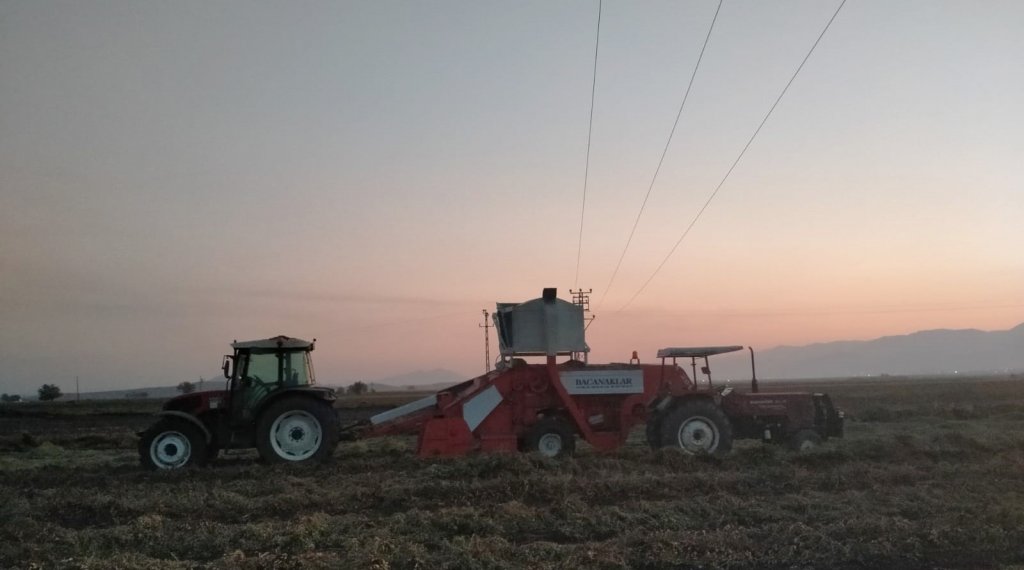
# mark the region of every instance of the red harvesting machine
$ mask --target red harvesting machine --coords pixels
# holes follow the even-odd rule
[[[544,289],[542,297],[521,303],[499,303],[493,316],[502,355],[496,370],[341,429],[343,440],[397,434],[418,435],[418,456],[458,456],[475,451],[492,452],[530,451],[553,457],[572,454],[577,435],[598,450],[613,450],[624,444],[633,427],[646,423],[646,439],[652,448],[675,447],[691,453],[723,454],[731,450],[733,439],[750,438],[785,444],[799,450],[810,449],[830,437],[842,437],[844,418],[824,393],[760,393],[753,373],[750,393],[712,385],[708,356],[742,350],[743,346],[665,348],[658,351],[659,364],[640,364],[635,354],[630,363],[588,364],[583,307],[557,298],[555,288]],[[703,360],[700,382],[690,377],[676,359],[690,359],[692,373],[697,376],[697,359]],[[526,357],[544,357],[544,363],[526,363]],[[558,357],[570,357],[559,364]]]

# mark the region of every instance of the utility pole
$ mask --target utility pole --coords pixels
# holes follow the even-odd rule
[[[585,314],[590,312],[590,302],[589,298],[592,293],[592,289],[584,290],[583,289],[575,290],[570,289],[574,304],[581,307]]]
[[[484,328],[485,332],[485,373],[490,373],[489,340],[489,328],[491,327],[489,317],[488,311],[484,308],[482,311],[484,321],[482,325],[477,325],[481,328]]]
[[[582,288],[578,290],[569,289],[572,296],[573,304],[579,306],[582,310],[586,324],[584,330],[589,327],[589,325],[594,319],[596,315],[590,314],[590,296],[592,293],[592,289],[583,290]],[[571,357],[575,360],[580,360],[580,353],[574,353]],[[582,358],[583,362],[587,362],[588,355],[582,352]]]
[[[80,391],[79,376],[76,375],[76,401],[80,403]]]

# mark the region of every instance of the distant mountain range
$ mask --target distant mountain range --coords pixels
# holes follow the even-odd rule
[[[841,378],[889,375],[943,375],[961,373],[991,373],[1024,372],[1024,323],[1006,331],[983,331],[975,329],[944,329],[924,331],[863,341],[839,341],[798,346],[784,346],[756,352],[757,377],[769,379]],[[418,390],[441,389],[467,379],[457,373],[443,369],[434,369],[374,380],[370,384],[375,391],[407,390],[412,385]],[[745,352],[710,359],[715,378],[750,379],[749,353]]]
[[[759,379],[776,379],[840,378],[891,375],[940,375],[960,373],[991,373],[1024,372],[1024,323],[1006,331],[984,331],[973,329],[949,330],[945,329],[924,331],[863,341],[840,341],[797,346],[783,346],[755,353]],[[466,380],[465,376],[453,371],[439,368],[425,371],[421,370],[385,378],[364,380],[373,391],[439,390]],[[712,371],[716,379],[746,380],[751,376],[748,352],[711,357]],[[82,399],[169,398],[179,394],[174,385],[113,391],[82,393]],[[203,390],[223,389],[224,381],[219,378],[204,382]],[[321,383],[342,389],[353,382],[339,383],[321,379]],[[71,399],[75,394],[65,394],[64,399]]]
[[[439,390],[461,382],[469,378],[450,370],[439,368],[425,371],[419,370],[404,374],[366,381],[371,390],[378,392],[404,391],[411,390]],[[341,385],[335,385],[335,387],[343,387],[352,383]]]
[[[887,375],[915,375],[973,373],[990,373],[1024,371],[1024,323],[1012,329],[1003,331],[984,331],[973,329],[949,330],[945,329],[922,331],[904,335],[883,337],[865,341],[840,341],[799,346],[784,346],[756,353],[757,377],[789,379],[870,376]],[[711,364],[718,378],[750,378],[749,358],[731,355]]]

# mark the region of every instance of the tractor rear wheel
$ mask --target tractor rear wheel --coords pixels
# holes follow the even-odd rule
[[[561,419],[554,417],[546,417],[534,424],[525,434],[522,441],[522,449],[526,452],[536,452],[546,457],[559,458],[573,455],[575,448],[575,436],[572,429]]]
[[[143,433],[139,443],[139,453],[142,466],[151,470],[164,469],[168,470],[182,468],[189,466],[204,466],[208,459],[207,445],[205,434],[196,426],[183,419],[175,418],[163,418]]]
[[[257,424],[257,447],[260,457],[268,463],[285,463],[324,462],[331,458],[338,442],[340,429],[337,414],[329,403],[309,397],[301,396],[292,396],[273,403],[260,415]]]
[[[798,452],[804,452],[809,451],[817,447],[821,444],[822,440],[819,434],[815,431],[811,429],[803,429],[792,435],[786,442],[787,446],[792,450]]]
[[[661,423],[661,444],[666,447],[677,448],[691,454],[707,454],[720,455],[728,453],[732,446],[732,428],[729,420],[717,405],[707,400],[691,400],[685,402],[666,414]]]

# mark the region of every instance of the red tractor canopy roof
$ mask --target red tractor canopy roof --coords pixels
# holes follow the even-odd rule
[[[673,347],[658,349],[657,358],[674,358],[678,357],[699,358],[714,355],[738,351],[743,349],[743,346],[720,346],[716,347]]]

